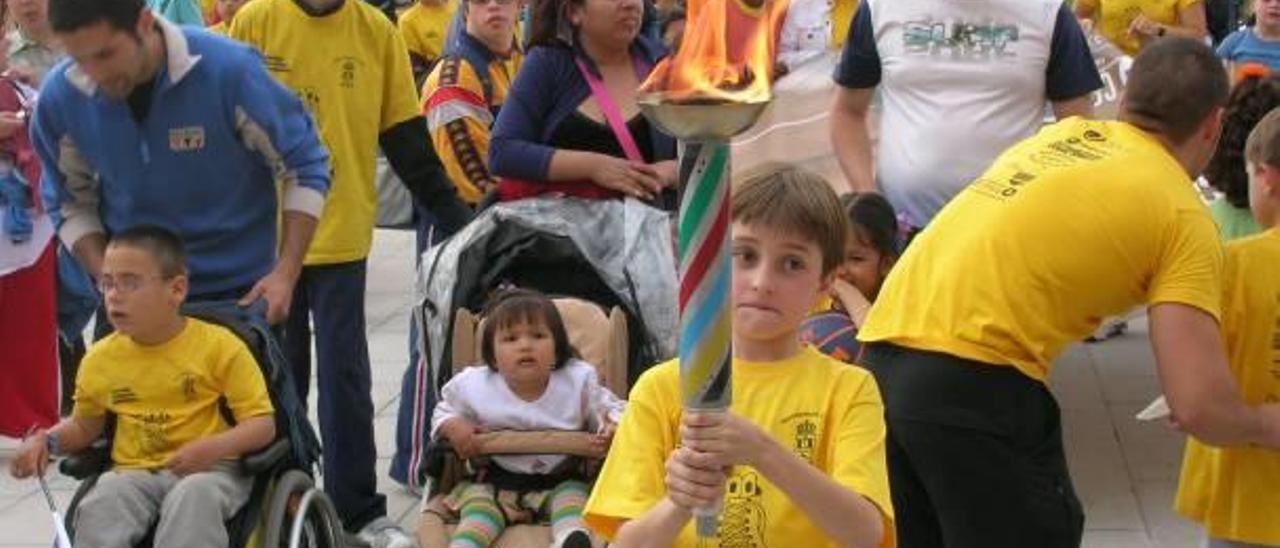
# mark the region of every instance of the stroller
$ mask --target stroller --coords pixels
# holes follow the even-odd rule
[[[451,333],[458,310],[480,311],[493,290],[508,285],[538,290],[552,297],[573,297],[598,305],[605,314],[617,307],[627,324],[625,382],[619,386],[629,386],[645,368],[674,355],[678,325],[676,271],[669,214],[634,200],[598,201],[556,197],[500,203],[486,210],[461,231],[423,254],[417,283],[418,303],[413,312],[423,335],[418,342],[421,359],[406,375],[396,459],[407,471],[404,480],[411,490],[421,491],[427,481],[429,421],[441,388],[451,374],[455,349]]]
[[[593,201],[556,197],[508,202],[491,207],[458,234],[424,253],[417,285],[420,301],[414,312],[424,335],[418,344],[423,359],[406,374],[397,458],[407,469],[405,481],[414,490],[439,493],[438,470],[431,470],[443,452],[429,443],[430,418],[441,388],[452,374],[454,364],[474,354],[474,324],[467,325],[495,289],[508,286],[536,289],[555,299],[563,311],[563,298],[590,305],[590,329],[611,333],[611,358],[600,376],[618,396],[626,397],[626,388],[649,366],[674,354],[677,325],[676,304],[676,270],[669,214],[635,201]],[[460,343],[456,335],[470,330],[470,343]],[[527,448],[511,452],[530,452]]]
[[[266,326],[253,311],[240,308],[233,303],[191,303],[183,306],[184,315],[227,328],[245,342],[261,369],[275,409],[276,439],[263,450],[239,458],[239,467],[244,474],[255,478],[248,502],[226,523],[232,548],[249,546],[267,548],[290,547],[341,548],[344,544],[343,529],[331,501],[315,486],[312,472],[320,454],[320,445],[307,419],[304,407],[297,396],[284,358]],[[73,539],[76,509],[95,485],[100,475],[111,468],[110,460],[114,418],[109,416],[106,436],[91,448],[63,459],[59,465],[61,473],[81,481],[67,510],[65,524]],[[153,544],[149,534],[138,546],[146,548]],[[231,417],[226,409],[223,416]]]

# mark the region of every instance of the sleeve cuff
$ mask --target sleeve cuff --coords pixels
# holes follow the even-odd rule
[[[74,249],[74,244],[84,237],[93,234],[101,234],[105,235],[106,231],[98,217],[90,215],[83,215],[69,218],[65,218],[58,230],[59,237],[66,246],[70,249]]]
[[[294,183],[285,190],[283,200],[283,210],[297,212],[319,219],[324,207],[325,194],[317,190],[299,185]]]

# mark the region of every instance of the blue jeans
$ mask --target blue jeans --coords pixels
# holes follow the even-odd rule
[[[374,409],[371,394],[371,370],[366,336],[365,303],[367,264],[362,261],[304,267],[296,286],[286,328],[285,352],[291,365],[299,397],[306,403],[310,389],[312,324],[315,332],[317,382],[319,390],[318,415],[323,452],[322,465],[325,491],[333,501],[346,530],[357,531],[373,520],[386,514],[385,497],[377,493],[375,465],[377,457],[373,428]]]

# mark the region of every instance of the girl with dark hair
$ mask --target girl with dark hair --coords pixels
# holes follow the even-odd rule
[[[489,430],[527,430],[596,431],[603,450],[607,448],[625,404],[601,385],[595,367],[576,358],[560,315],[553,301],[535,291],[513,290],[498,294],[484,312],[485,323],[481,335],[481,355],[487,367],[471,367],[455,375],[444,387],[432,418],[432,439],[447,438],[460,457],[468,458],[476,454],[478,432]],[[457,486],[445,503],[461,517],[451,540],[451,547],[487,546],[499,537],[509,521],[540,516],[550,518],[555,547],[588,547],[592,546],[581,517],[589,489],[576,460],[564,455],[493,456],[483,472]]]
[[[830,300],[819,305],[816,312],[802,325],[801,340],[814,346],[820,351],[843,361],[852,361],[857,357],[859,348],[856,335],[890,270],[899,257],[898,240],[899,227],[895,210],[884,197],[877,193],[849,193],[841,196],[841,203],[850,221],[850,233],[846,241],[844,261],[832,286]]]
[[[1210,203],[1210,210],[1224,240],[1230,240],[1254,234],[1260,231],[1249,210],[1248,178],[1244,156],[1244,144],[1251,130],[1268,112],[1280,105],[1280,78],[1273,76],[1263,65],[1247,64],[1240,68],[1241,78],[1232,91],[1225,111],[1221,135],[1214,155],[1204,173],[1205,180],[1224,195]]]
[[[637,89],[665,52],[660,43],[640,34],[644,9],[643,0],[537,0],[534,5],[528,53],[494,128],[489,157],[491,172],[498,177],[497,198],[506,201],[553,193],[591,199],[606,199],[627,196],[655,201],[675,185],[675,140],[657,130],[640,113],[636,99]]]

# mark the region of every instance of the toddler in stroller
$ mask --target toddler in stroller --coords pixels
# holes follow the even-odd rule
[[[486,308],[481,333],[481,356],[486,367],[472,367],[454,376],[443,389],[432,419],[432,439],[447,441],[457,456],[467,460],[482,453],[480,433],[494,430],[592,432],[595,452],[604,454],[625,404],[602,385],[595,367],[577,358],[556,305],[542,294],[528,290],[501,291]],[[527,522],[539,518],[551,520],[552,546],[590,547],[591,541],[580,516],[589,490],[587,472],[581,458],[560,454],[523,454],[519,455],[492,455],[444,498],[445,506],[461,518],[449,541],[452,548],[484,548],[494,542],[509,523]]]

